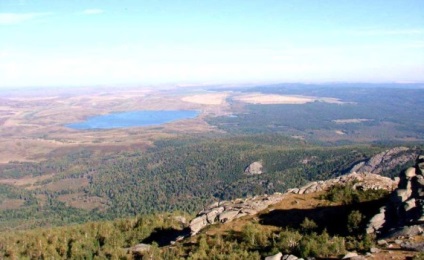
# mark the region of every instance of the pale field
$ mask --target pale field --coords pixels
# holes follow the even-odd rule
[[[369,119],[364,119],[357,118],[353,119],[343,119],[331,120],[334,122],[338,124],[344,124],[355,123],[359,123],[371,121],[373,120]]]
[[[335,98],[319,97],[315,97],[295,95],[284,95],[270,94],[252,93],[250,94],[246,94],[235,96],[234,100],[252,104],[304,104],[317,101],[322,102],[338,104],[343,104],[340,100]]]
[[[197,104],[212,105],[220,105],[224,104],[225,101],[229,94],[224,92],[225,93],[214,93],[202,94],[186,96],[181,99],[183,101]]]

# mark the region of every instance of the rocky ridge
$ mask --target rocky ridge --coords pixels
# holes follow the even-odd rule
[[[357,173],[355,172],[350,174],[341,176],[337,178],[324,181],[312,182],[300,188],[291,189],[285,193],[275,193],[271,195],[264,195],[252,197],[244,199],[238,199],[230,201],[222,201],[213,203],[202,210],[197,215],[190,223],[189,226],[191,235],[194,235],[207,226],[216,223],[225,223],[244,216],[251,215],[255,215],[269,206],[277,203],[283,200],[287,194],[291,193],[300,194],[306,194],[326,190],[335,185],[345,185],[349,183],[353,184],[354,189],[368,190],[369,189],[383,189],[391,191],[397,184],[397,182],[389,178],[375,174]]]
[[[351,168],[349,172],[351,173],[355,172],[360,173],[369,173],[380,174],[387,170],[391,170],[408,162],[416,159],[419,154],[417,150],[406,147],[394,147],[396,148],[389,149],[373,156],[365,161],[360,162],[356,164]]]

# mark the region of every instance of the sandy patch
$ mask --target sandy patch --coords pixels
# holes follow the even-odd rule
[[[339,135],[344,135],[347,134],[342,131],[340,130],[335,130],[335,133]]]
[[[253,104],[304,104],[317,101],[322,102],[338,104],[344,103],[335,98],[319,97],[302,96],[296,95],[284,95],[270,94],[252,93],[248,94],[241,95],[234,97],[234,99],[243,102]]]
[[[220,105],[224,103],[226,98],[228,97],[228,93],[212,93],[208,94],[202,94],[186,96],[181,99],[183,101],[197,104],[212,105]]]
[[[356,118],[358,119],[345,119],[331,120],[334,122],[338,124],[343,124],[356,123],[360,123],[369,121],[373,121],[370,119],[362,119]]]

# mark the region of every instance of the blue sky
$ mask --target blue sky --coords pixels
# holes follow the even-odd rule
[[[69,1],[61,0],[0,0],[0,87],[39,86],[73,86],[131,84],[195,84],[285,82],[424,82],[424,1],[418,0],[317,1],[313,0],[231,0],[185,0],[142,0],[134,1],[92,0],[88,1],[76,0]]]

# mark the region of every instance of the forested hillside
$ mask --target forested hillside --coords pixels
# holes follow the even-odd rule
[[[342,174],[355,163],[371,156],[387,148],[367,145],[323,147],[295,139],[275,134],[212,138],[205,137],[199,138],[187,137],[158,141],[153,148],[144,151],[122,152],[101,156],[83,149],[61,158],[55,158],[39,163],[13,163],[2,167],[5,174],[0,181],[38,180],[21,185],[0,184],[1,229],[23,229],[32,227],[85,222],[91,220],[105,219],[179,210],[191,213],[196,212],[212,201],[250,196],[267,193],[282,192],[289,188],[296,187],[312,180],[321,180]],[[264,173],[257,175],[246,175],[243,170],[253,161],[261,161],[264,167]]]

